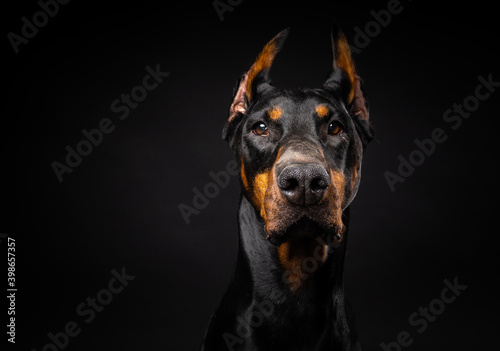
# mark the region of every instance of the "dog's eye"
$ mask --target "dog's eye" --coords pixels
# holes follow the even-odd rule
[[[335,121],[331,122],[328,128],[328,134],[332,135],[336,135],[342,133],[343,131],[342,125],[338,122]]]
[[[262,122],[256,122],[252,127],[252,129],[253,133],[259,136],[265,136],[269,135],[268,129],[267,125]]]

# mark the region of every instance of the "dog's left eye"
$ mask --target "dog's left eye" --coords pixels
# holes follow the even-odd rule
[[[256,122],[252,127],[252,129],[253,133],[259,136],[265,136],[269,135],[268,129],[267,125],[262,122]]]
[[[328,134],[332,135],[336,135],[341,133],[343,132],[343,128],[341,124],[338,122],[334,121],[332,122],[331,122],[328,128]]]

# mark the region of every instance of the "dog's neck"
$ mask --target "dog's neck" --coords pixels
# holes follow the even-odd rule
[[[332,298],[342,296],[343,300],[343,279],[342,275],[345,250],[345,241],[335,247],[328,245],[329,240],[321,237],[301,240],[292,239],[282,244],[278,247],[269,242],[266,238],[264,223],[248,200],[242,195],[239,211],[239,242],[238,265],[236,274],[240,274],[240,279],[247,280],[246,285],[251,291],[254,298],[269,301],[276,305],[286,303],[293,308],[298,298],[303,302],[310,301],[312,305],[330,306]],[[289,252],[292,245],[299,246],[293,253]],[[290,261],[285,260],[288,256]]]
[[[321,241],[318,247],[314,239],[304,240],[291,244],[292,238],[279,246],[274,245],[266,239],[264,222],[247,199],[242,196],[239,211],[239,249],[236,268],[232,281],[212,319],[205,341],[206,350],[270,350],[275,349],[360,351],[359,344],[356,339],[349,311],[346,307],[343,288],[342,275],[345,246],[345,240],[336,247],[330,246],[326,255],[321,255]],[[312,255],[304,254],[298,264],[311,265],[305,278],[297,283],[287,272],[291,268],[287,266],[282,247],[289,247],[305,243]],[[322,260],[321,265],[314,266],[314,253]],[[302,254],[309,251],[299,249],[294,252]]]

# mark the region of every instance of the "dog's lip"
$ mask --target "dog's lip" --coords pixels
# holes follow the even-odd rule
[[[335,231],[335,227],[331,227],[324,223],[321,219],[315,218],[311,215],[307,214],[303,214],[299,216],[298,215],[297,219],[290,223],[283,231],[285,234],[291,230],[317,230],[317,232],[330,232]]]
[[[302,215],[285,228],[269,233],[266,238],[272,243],[279,246],[281,243],[285,242],[290,238],[309,238],[326,237],[336,233],[336,228],[330,228],[313,219],[306,215]]]
[[[298,220],[294,222],[285,229],[285,234],[298,234],[300,235],[307,234],[303,232],[312,232],[310,231],[320,232],[326,230],[318,222],[314,220],[307,216],[301,216]]]

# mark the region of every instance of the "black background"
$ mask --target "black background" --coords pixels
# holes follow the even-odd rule
[[[356,27],[363,29],[373,18],[369,11],[387,9],[387,1],[271,2],[246,0],[219,18],[210,0],[202,2],[71,2],[60,7],[58,12],[16,55],[6,36],[10,31],[20,35],[23,16],[31,18],[40,8],[35,1],[4,4],[2,14],[4,90],[1,120],[1,197],[0,231],[16,239],[16,350],[41,350],[50,341],[47,334],[61,332],[69,321],[77,322],[82,333],[69,339],[66,350],[196,350],[201,343],[206,325],[232,274],[237,250],[236,212],[239,189],[236,176],[186,225],[177,205],[192,205],[194,188],[201,189],[212,180],[208,173],[223,171],[233,154],[220,137],[236,80],[249,67],[262,46],[279,31],[291,25],[290,35],[271,72],[276,85],[290,87],[321,86],[331,66],[329,29],[333,18],[337,20],[352,43]],[[365,350],[381,350],[379,343],[395,341],[399,332],[408,331],[413,341],[407,350],[487,350],[497,343],[499,303],[497,284],[498,270],[497,237],[496,135],[500,91],[494,92],[456,131],[443,121],[443,113],[474,93],[480,75],[500,82],[496,9],[479,3],[454,2],[452,6],[401,0],[402,9],[354,59],[364,80],[377,137],[365,153],[362,184],[353,205],[345,277],[346,291],[356,314],[361,342]],[[84,138],[80,130],[97,128],[102,118],[110,118],[116,127],[60,184],[51,166],[52,161],[64,162],[66,145],[74,147]],[[397,172],[399,154],[406,158],[416,147],[413,140],[429,138],[434,128],[443,128],[448,138],[391,193],[383,172]],[[110,108],[110,103],[142,82],[146,66],[158,66],[171,74],[122,120]],[[440,296],[446,278],[469,287],[421,333],[407,321],[410,315]],[[108,286],[112,269],[121,270],[136,277],[87,325],[75,307]],[[2,311],[1,343],[6,343],[7,306]],[[2,261],[7,261],[6,240],[1,243]]]

